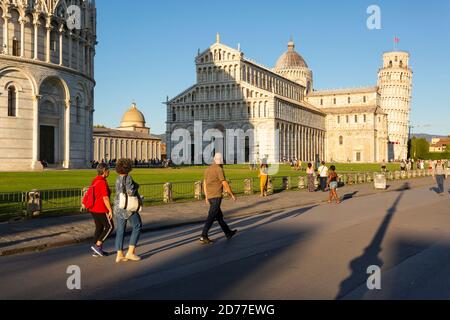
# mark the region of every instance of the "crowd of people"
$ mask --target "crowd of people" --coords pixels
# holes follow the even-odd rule
[[[132,165],[136,168],[141,167],[148,168],[155,167],[164,168],[172,166],[172,164],[171,160],[150,159],[149,161],[139,160],[135,159],[134,162],[132,159]],[[96,161],[96,160],[91,161],[91,168],[94,169],[100,164],[105,164],[109,166],[107,167],[114,168],[115,168],[117,164],[118,159],[111,159],[106,161],[105,159],[101,159],[100,161]]]

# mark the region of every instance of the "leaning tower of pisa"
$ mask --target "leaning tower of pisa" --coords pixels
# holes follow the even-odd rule
[[[408,154],[409,123],[411,106],[412,88],[412,70],[409,66],[409,53],[401,51],[396,51],[392,52],[388,52],[383,55],[383,67],[379,70],[378,79],[378,85],[381,99],[380,104],[385,113],[387,113],[388,117],[389,151],[389,160],[397,160],[406,159]]]

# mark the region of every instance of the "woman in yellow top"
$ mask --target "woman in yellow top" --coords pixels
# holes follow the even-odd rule
[[[262,164],[260,168],[259,174],[260,182],[261,197],[267,197],[268,195],[267,191],[268,185],[268,165],[266,164]]]

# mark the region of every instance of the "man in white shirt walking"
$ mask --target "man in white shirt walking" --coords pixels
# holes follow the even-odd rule
[[[322,161],[322,165],[318,168],[318,172],[320,183],[320,189],[324,192],[326,192],[327,187],[328,173],[328,167],[324,164],[326,164],[325,161]]]

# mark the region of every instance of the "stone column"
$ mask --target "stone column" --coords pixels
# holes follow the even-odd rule
[[[3,46],[4,46],[3,50],[4,50],[3,52],[8,55],[9,53],[9,32],[8,23],[10,18],[9,14],[5,13],[4,12],[3,20],[4,18],[4,22],[3,31],[4,29],[3,38],[4,36],[3,42]]]
[[[34,24],[34,55],[33,59],[36,60],[38,60],[38,28],[40,24],[40,22],[36,20],[35,20],[33,24]]]
[[[49,19],[47,22],[46,29],[46,58],[45,60],[48,64],[50,61],[50,42],[51,32],[52,28],[51,27]]]
[[[20,57],[22,57],[23,58],[25,54],[24,55],[25,39],[25,20],[21,18],[19,19],[21,31],[20,53]]]
[[[92,160],[99,161],[99,147],[98,138],[96,137],[94,137],[94,155]]]
[[[75,60],[76,58],[76,65],[75,67],[78,71],[80,68],[80,60],[79,62],[80,56],[79,50],[80,52],[80,38],[77,34],[75,38],[76,44],[76,55]]]
[[[73,42],[73,34],[70,30],[69,32],[69,38],[68,36],[69,42],[69,68],[72,68],[72,61],[73,57],[72,59],[73,49],[72,50]]]
[[[59,65],[62,66],[63,64],[63,32],[64,30],[62,26],[59,30]]]
[[[39,161],[40,155],[40,141],[39,137],[40,137],[39,114],[39,102],[40,96],[33,96],[33,156],[32,170],[41,170],[43,169],[42,165]]]
[[[71,138],[70,134],[71,128],[71,104],[70,100],[66,100],[65,121],[65,126],[64,130],[65,134],[65,146],[64,167],[68,169],[69,167],[70,169],[70,150],[71,142],[70,144]]]
[[[314,143],[314,147],[313,160],[315,160],[315,158],[318,152],[318,133],[316,129],[313,129],[314,135],[314,140],[313,138]]]

